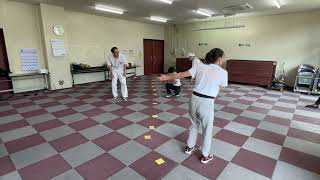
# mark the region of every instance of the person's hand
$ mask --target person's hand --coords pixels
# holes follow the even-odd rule
[[[169,76],[167,75],[161,75],[161,76],[157,78],[161,81],[168,81],[169,80]]]

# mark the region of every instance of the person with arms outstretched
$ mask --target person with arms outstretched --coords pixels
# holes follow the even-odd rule
[[[220,87],[226,87],[228,84],[228,73],[221,66],[225,60],[225,55],[223,51],[219,48],[215,48],[206,54],[204,62],[198,64],[187,71],[178,73],[173,75],[161,75],[159,78],[160,81],[165,81],[184,78],[190,76],[195,79],[195,84],[192,96],[189,103],[189,113],[192,125],[191,124],[187,146],[185,150],[186,154],[191,154],[195,149],[196,142],[197,140],[198,130],[201,126],[203,130],[204,139],[202,149],[202,155],[201,162],[205,164],[214,158],[210,153],[212,137],[213,128],[214,112],[214,100],[218,94]]]

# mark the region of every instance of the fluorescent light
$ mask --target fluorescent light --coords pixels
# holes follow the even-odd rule
[[[151,15],[150,20],[154,21],[163,22],[167,22],[167,19],[159,17],[152,16]]]
[[[243,28],[245,28],[245,25],[236,25],[234,26],[229,26],[215,27],[211,27],[203,28],[193,29],[190,31],[199,31],[212,30],[227,29]]]
[[[164,3],[171,4],[174,2],[170,0],[158,0]]]
[[[281,8],[281,6],[279,2],[277,1],[279,0],[273,0],[273,2],[277,8]]]
[[[98,10],[104,11],[117,14],[122,14],[125,12],[123,10],[117,9],[110,7],[100,5],[96,5],[94,8]]]
[[[197,11],[196,9],[196,13],[197,13],[201,15],[211,17],[213,13],[202,9],[198,9]]]

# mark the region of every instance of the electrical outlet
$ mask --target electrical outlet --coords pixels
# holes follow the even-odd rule
[[[207,43],[200,43],[197,45],[202,46],[207,46],[209,44]]]
[[[64,80],[59,80],[58,82],[60,83],[58,84],[62,86],[64,84]]]
[[[251,47],[251,45],[249,44],[239,44],[239,47]]]

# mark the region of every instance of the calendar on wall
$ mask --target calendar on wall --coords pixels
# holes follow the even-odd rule
[[[22,71],[34,71],[39,69],[40,68],[39,65],[37,51],[37,49],[33,48],[22,48],[24,49],[20,49],[20,59],[21,67]]]

